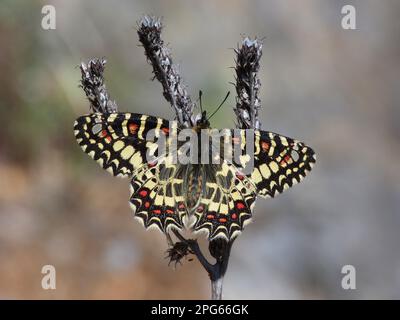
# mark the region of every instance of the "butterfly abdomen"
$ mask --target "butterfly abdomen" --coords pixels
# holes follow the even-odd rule
[[[186,174],[186,196],[185,194],[186,204],[187,208],[191,211],[195,208],[202,194],[204,186],[203,181],[202,171],[200,170],[200,166],[196,165],[189,165]]]

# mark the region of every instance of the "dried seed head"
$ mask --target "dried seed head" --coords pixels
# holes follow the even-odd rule
[[[259,62],[262,55],[262,43],[259,39],[252,40],[246,37],[239,48],[235,50],[236,56],[236,65],[235,69],[236,73],[236,90],[237,94],[236,101],[236,106],[234,109],[237,119],[237,126],[240,128],[247,128],[260,129],[261,124],[258,118],[258,111],[261,107],[261,103],[258,94],[259,89],[261,85],[260,81],[257,76],[257,72],[259,71]]]
[[[182,264],[181,260],[190,254],[194,254],[194,252],[190,249],[188,244],[185,242],[176,242],[172,247],[167,250],[167,257],[165,257],[170,259],[170,260],[168,264],[169,266],[171,262],[175,262],[175,267],[178,263]]]
[[[94,58],[96,59],[91,59],[86,65],[83,61],[80,66],[81,74],[81,82],[80,84],[84,91],[87,97],[90,102],[90,106],[92,110],[96,112],[109,113],[113,113],[118,111],[115,101],[110,101],[108,93],[104,81],[103,75],[105,67],[106,61],[104,58],[100,59]]]

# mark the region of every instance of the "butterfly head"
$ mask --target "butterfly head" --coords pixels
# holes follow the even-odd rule
[[[216,113],[224,103],[227,99],[230,93],[229,91],[222,102],[211,115],[211,116],[207,117],[207,114],[205,110],[203,110],[202,105],[202,92],[200,89],[199,93],[200,109],[201,113],[202,114],[197,116],[194,122],[195,126],[195,130],[204,129],[210,128],[210,124],[209,120],[213,115],[217,114]]]
[[[199,129],[203,129],[210,128],[210,123],[207,117],[206,111],[202,111],[201,117],[196,120],[196,127]]]

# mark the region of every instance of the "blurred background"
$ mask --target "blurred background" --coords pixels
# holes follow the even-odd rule
[[[160,83],[150,81],[152,68],[146,61],[135,31],[136,23],[144,13],[162,16],[165,27],[163,37],[170,47],[192,98],[202,89],[206,107],[213,109],[233,86],[234,47],[246,36],[265,38],[260,69],[263,129],[281,133],[301,140],[313,147],[317,154],[317,163],[313,171],[303,182],[275,199],[258,199],[253,221],[235,243],[224,285],[224,297],[234,299],[329,299],[400,298],[400,215],[400,167],[399,163],[400,113],[400,91],[398,78],[400,73],[400,3],[394,0],[374,1],[283,0],[176,1],[15,1],[7,0],[0,3],[0,236],[0,298],[65,299],[119,298],[124,299],[207,299],[210,295],[208,276],[195,259],[173,269],[164,258],[167,247],[164,235],[155,231],[146,231],[134,218],[128,204],[129,180],[112,178],[79,149],[73,135],[72,126],[75,118],[88,112],[89,105],[82,90],[78,86],[80,75],[78,64],[94,57],[106,57],[108,61],[105,74],[110,96],[117,101],[120,110],[155,115],[171,119],[175,113],[162,97]],[[234,126],[232,94],[223,110],[213,118],[213,126],[221,128]],[[357,30],[344,30],[341,26],[341,7],[346,4],[355,5]],[[57,273],[57,290],[43,290],[41,268],[47,264],[55,265]],[[56,7],[56,30],[43,30],[41,9],[46,3]],[[341,268],[348,263],[356,268],[356,290],[343,290]]]

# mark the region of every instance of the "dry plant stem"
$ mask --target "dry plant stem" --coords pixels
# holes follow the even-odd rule
[[[225,274],[227,270],[230,254],[231,248],[234,240],[228,242],[223,239],[218,239],[210,241],[209,248],[210,254],[217,260],[213,265],[206,259],[201,250],[198,243],[196,239],[187,239],[182,236],[179,231],[174,229],[173,232],[177,238],[181,241],[186,243],[190,248],[204,268],[208,272],[211,282],[211,299],[216,300],[221,300],[222,298],[223,279]]]
[[[211,281],[212,299],[215,300],[222,300],[223,279],[228,267],[231,249],[233,244],[234,240],[227,241],[222,239],[211,240],[209,246],[209,250],[212,256],[216,259],[216,263],[214,265],[215,270],[213,276],[210,276]]]
[[[194,106],[182,83],[181,78],[177,69],[172,62],[171,54],[161,38],[162,26],[161,20],[156,17],[145,16],[139,21],[137,33],[144,48],[146,57],[153,67],[154,77],[162,84],[164,97],[174,109],[178,123],[184,127],[191,127]],[[261,105],[258,93],[260,86],[260,81],[257,76],[259,68],[259,63],[262,53],[262,41],[245,38],[239,48],[235,50],[236,56],[236,88],[237,96],[234,110],[237,120],[237,128],[245,128],[260,129],[261,124],[257,115]],[[211,264],[204,256],[200,249],[197,240],[186,239],[176,230],[172,230],[176,237],[187,245],[196,256],[209,275],[211,281],[212,299],[222,299],[223,278],[227,269],[233,240],[229,241],[218,239],[210,241],[209,246],[210,253],[216,260],[215,264]]]
[[[137,31],[140,41],[144,48],[146,57],[151,64],[153,68],[154,77],[163,85],[163,94],[165,98],[175,110],[177,120],[179,124],[185,127],[190,127],[191,122],[190,119],[192,115],[194,106],[182,82],[181,77],[176,66],[173,64],[170,51],[164,44],[163,40],[161,38],[162,24],[160,18],[156,17],[144,16],[139,22]]]
[[[223,281],[223,277],[220,277],[220,278],[216,280],[212,280],[211,287],[211,299],[214,300],[221,300],[222,298]]]
[[[162,24],[159,18],[155,17],[144,16],[138,24],[138,37],[144,48],[147,59],[153,67],[154,78],[161,82],[165,99],[169,102],[176,112],[176,118],[181,126],[190,127],[194,105],[181,82],[181,78],[176,68],[172,63],[171,54],[161,38]],[[237,127],[245,129],[259,129],[261,124],[258,118],[258,111],[260,107],[260,100],[258,96],[258,91],[260,87],[260,81],[257,76],[262,50],[262,43],[258,40],[251,40],[247,37],[236,51],[236,91],[237,95],[235,112],[237,120]],[[187,244],[210,276],[212,293],[212,299],[222,299],[223,278],[228,267],[229,257],[233,242],[220,239],[210,241],[209,246],[210,253],[216,260],[215,264],[211,264],[204,256],[200,249],[197,240],[186,239],[176,230],[172,230],[176,237],[182,242]]]
[[[197,240],[193,239],[187,239],[182,236],[178,230],[174,229],[172,231],[179,240],[187,244],[194,253],[198,259],[199,261],[209,274],[214,272],[212,271],[213,267],[211,263],[206,259],[201,251],[199,246]]]
[[[153,68],[154,77],[163,85],[163,94],[165,98],[175,110],[178,123],[182,126],[186,127],[190,127],[192,122],[191,119],[193,112],[194,106],[182,83],[181,78],[176,67],[172,62],[170,50],[165,45],[161,38],[162,26],[161,20],[156,17],[144,16],[139,22],[137,31],[140,41],[144,48],[146,56]],[[174,230],[174,233],[180,241],[187,243],[209,275],[212,283],[212,299],[221,299],[222,293],[222,280],[228,265],[231,243],[228,246],[222,245],[220,241],[211,241],[209,250],[219,254],[215,256],[211,253],[216,259],[216,263],[214,265],[208,262],[202,253],[196,240],[189,239],[185,239],[178,231]],[[221,255],[221,250],[225,252]]]

